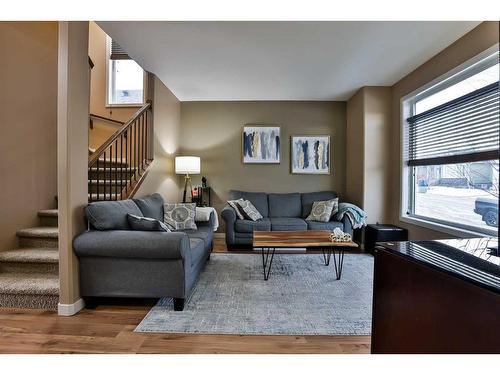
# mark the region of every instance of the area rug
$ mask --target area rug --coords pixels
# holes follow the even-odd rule
[[[373,256],[365,254],[345,254],[342,280],[336,280],[332,260],[329,266],[324,266],[322,254],[275,254],[269,281],[263,281],[262,260],[260,254],[220,254],[214,253],[205,268],[183,312],[173,311],[173,301],[169,298],[163,298],[152,309],[134,331],[139,332],[264,335],[369,335],[371,331],[372,288],[373,278]]]

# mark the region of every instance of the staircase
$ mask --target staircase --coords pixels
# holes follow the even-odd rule
[[[133,196],[146,176],[152,160],[151,155],[151,133],[152,128],[151,117],[151,101],[143,106],[104,143],[96,150],[89,149],[88,176],[88,202],[126,199]],[[99,116],[103,120],[116,122],[117,121]]]
[[[17,233],[19,248],[0,252],[0,307],[33,308],[56,310],[59,298],[58,253],[58,245],[57,210],[43,210],[38,212],[40,227],[21,229]]]
[[[125,194],[136,181],[136,174],[137,168],[131,166],[123,159],[105,159],[100,158],[99,161],[99,167],[96,166],[89,168],[88,177],[88,198],[89,202],[97,201],[125,199]]]

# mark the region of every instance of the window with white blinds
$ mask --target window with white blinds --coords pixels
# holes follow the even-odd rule
[[[407,159],[408,166],[431,165],[436,165],[482,161],[498,158],[499,136],[499,84],[496,82],[407,119],[407,148],[408,152]]]
[[[499,130],[500,111],[499,92],[500,70],[498,49],[494,46],[454,69],[403,98],[401,109],[402,140],[401,201],[401,220],[413,224],[459,236],[466,234],[496,235],[498,229],[500,185],[499,170]]]

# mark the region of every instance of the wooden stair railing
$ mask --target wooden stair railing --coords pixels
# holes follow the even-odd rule
[[[133,196],[146,176],[152,160],[151,153],[151,145],[152,139],[150,131],[152,130],[151,102],[148,102],[137,111],[132,117],[89,157],[88,165],[89,181],[89,201],[106,200],[120,200],[129,198]]]
[[[107,122],[115,124],[123,125],[126,124],[122,121],[117,120],[110,118],[91,113],[89,116],[89,125],[90,129],[93,129],[94,126],[93,125],[94,120],[98,120],[100,121]]]

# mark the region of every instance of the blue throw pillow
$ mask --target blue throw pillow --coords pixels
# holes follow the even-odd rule
[[[143,231],[159,231],[170,232],[174,229],[167,224],[155,219],[151,218],[138,216],[133,214],[127,214],[128,222],[132,230]]]

